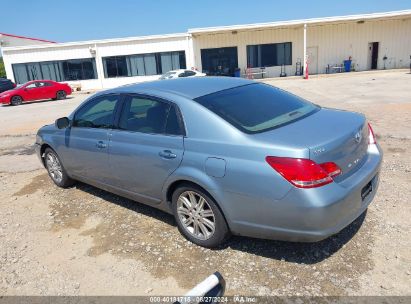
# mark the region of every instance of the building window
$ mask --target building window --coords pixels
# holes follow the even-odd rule
[[[52,61],[32,63],[13,64],[12,67],[16,83],[24,83],[33,80],[39,80],[44,79],[58,81],[82,80],[91,79],[96,79],[96,67],[94,58],[87,58],[83,59],[77,59],[57,61]]]
[[[111,57],[108,57],[103,60],[104,64],[106,77],[110,77],[127,76],[127,67],[126,58],[123,56],[115,56]]]
[[[284,43],[269,44],[253,45],[247,45],[247,67],[265,67],[287,65],[292,65],[292,42],[288,42]]]
[[[183,51],[178,51],[176,52],[168,52],[145,54],[118,56],[104,57],[103,60],[104,73],[106,78],[123,77],[140,76],[157,75],[165,73],[171,70],[180,69],[186,69],[185,52]]]
[[[237,67],[238,69],[238,54],[237,47],[222,47],[224,48],[219,48],[201,49],[202,72],[208,75],[223,76],[234,76],[234,72]]]

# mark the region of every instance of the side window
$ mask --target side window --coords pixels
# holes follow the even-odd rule
[[[186,72],[185,70],[185,77],[187,77],[192,76],[196,74],[194,71],[187,70]]]
[[[27,89],[32,89],[37,87],[36,84],[37,83],[32,83],[26,86]]]
[[[129,96],[126,100],[120,117],[119,128],[124,130],[148,133],[156,133],[163,134],[165,131],[166,122],[170,106],[169,104],[144,97],[136,96]]]
[[[119,96],[117,95],[108,95],[106,96],[98,97],[95,99],[91,100],[78,111],[75,115],[73,122],[73,127],[101,128],[113,128],[114,112]]]
[[[177,113],[176,107],[175,106],[171,106],[167,119],[166,126],[165,134],[176,135],[183,135],[184,131],[183,133],[182,127],[179,120],[179,116]]]

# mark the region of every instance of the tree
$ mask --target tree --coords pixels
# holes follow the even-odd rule
[[[3,59],[4,58],[0,57],[0,77],[6,77],[6,73],[4,65]]]

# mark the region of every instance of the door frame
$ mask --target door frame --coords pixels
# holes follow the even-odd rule
[[[174,106],[176,110],[180,127],[183,133],[182,136],[186,138],[187,132],[186,127],[184,123],[183,117],[180,109],[178,105],[174,102],[166,99],[151,95],[142,93],[137,93],[129,92],[131,93],[124,92],[126,93],[120,93],[119,105],[115,113],[113,124],[113,129],[119,130],[119,124],[122,112],[126,102],[129,97],[138,97],[152,99],[152,100],[169,104],[170,106]],[[132,132],[141,133],[136,131],[127,131]],[[177,136],[175,135],[167,135],[170,136]]]
[[[368,49],[367,68],[369,70],[377,70],[378,68],[378,59],[379,55],[380,43],[379,41],[374,41],[372,42],[368,42]],[[377,48],[375,62],[375,67],[373,66],[374,60],[374,48],[376,44],[377,46]]]

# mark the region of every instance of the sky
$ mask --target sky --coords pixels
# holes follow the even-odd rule
[[[387,1],[377,0],[307,0],[303,1],[291,0],[287,1],[261,0],[208,0],[104,0],[15,0],[1,2],[0,9],[0,32],[62,42],[149,35],[185,32],[190,28],[240,24],[345,15],[411,9],[411,0],[391,0]]]

